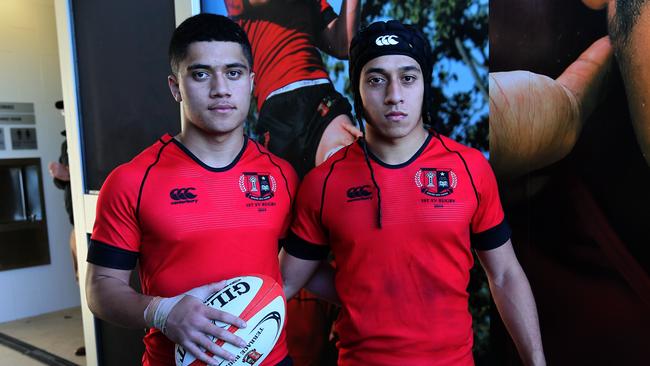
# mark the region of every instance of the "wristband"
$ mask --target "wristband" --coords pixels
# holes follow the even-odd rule
[[[164,334],[166,334],[166,322],[169,315],[174,306],[186,295],[182,294],[177,296],[169,298],[158,297],[154,297],[150,302],[145,310],[144,314],[145,322],[147,326],[159,329]]]

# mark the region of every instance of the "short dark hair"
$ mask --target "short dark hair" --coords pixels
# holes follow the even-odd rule
[[[242,28],[230,19],[224,16],[206,13],[202,13],[191,17],[182,22],[175,30],[172,36],[169,47],[169,56],[172,72],[176,75],[180,63],[187,55],[188,48],[191,43],[205,41],[215,41],[234,42],[240,44],[245,57],[249,64],[251,71],[253,67],[253,59],[251,47],[248,39]]]
[[[636,25],[640,16],[642,9],[646,4],[647,0],[616,0],[616,10],[614,15],[609,22],[609,33],[613,43],[618,53],[628,46],[634,26]]]

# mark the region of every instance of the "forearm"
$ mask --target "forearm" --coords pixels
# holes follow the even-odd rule
[[[332,266],[327,261],[321,261],[317,270],[305,286],[306,289],[322,299],[335,304],[340,305],[340,300],[336,291],[334,282],[335,272]]]
[[[322,49],[327,53],[341,59],[347,59],[349,46],[352,39],[358,30],[360,10],[359,0],[343,0],[339,15],[323,32],[323,44]]]
[[[127,284],[116,278],[101,276],[97,276],[88,279],[86,288],[88,304],[90,309],[96,317],[124,327],[131,328],[145,328],[144,311],[147,306],[153,297],[144,295],[137,292]]]
[[[194,288],[187,292],[171,298],[157,298],[152,302],[152,297],[139,294],[128,285],[130,271],[113,269],[89,264],[88,270],[87,293],[89,306],[92,312],[98,317],[122,326],[134,328],[154,327],[160,330],[169,340],[182,346],[197,359],[207,364],[215,361],[204,351],[206,350],[217,356],[233,360],[234,356],[210,340],[209,335],[221,339],[238,347],[245,347],[245,342],[224,328],[215,325],[214,320],[234,325],[240,328],[245,327],[245,323],[233,315],[207,306],[203,303],[210,295],[224,288],[226,281],[211,283]],[[145,321],[145,309],[147,309],[147,320]]]
[[[498,310],[509,333],[514,341],[520,355],[526,365],[545,365],[543,350],[535,301],[528,281],[521,267],[517,264],[504,273],[502,277],[490,280],[490,288]]]
[[[283,286],[286,298],[289,299],[295,295],[308,281],[316,269],[319,263],[319,260],[305,260],[295,257],[288,253],[283,249],[280,254],[280,260],[281,272],[283,280]]]
[[[339,31],[337,28],[337,34],[342,34],[340,38],[343,44],[341,46],[345,51],[345,57],[348,58],[348,50],[352,39],[358,31],[360,11],[359,0],[343,0],[339,16],[341,19],[341,23],[336,25],[341,28]]]

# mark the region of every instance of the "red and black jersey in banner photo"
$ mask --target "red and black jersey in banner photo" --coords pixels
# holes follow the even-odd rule
[[[247,138],[241,151],[231,164],[222,168],[211,168],[203,163],[171,135],[166,135],[129,162],[118,167],[109,176],[100,191],[88,262],[115,269],[132,270],[138,260],[143,294],[168,297],[177,295],[198,286],[246,274],[259,273],[269,276],[281,283],[278,259],[278,241],[286,235],[290,222],[292,201],[297,185],[297,177],[289,164],[271,154],[254,141]],[[173,344],[159,330],[152,329],[145,337],[146,350],[143,359],[143,365],[174,365]],[[284,333],[275,348],[263,365],[274,365],[287,355]]]
[[[259,110],[270,93],[296,81],[320,79],[329,77],[316,46],[320,34],[337,15],[326,0],[275,0],[263,5],[251,6],[248,0],[225,0],[228,13],[246,32],[252,46],[256,86],[254,92]]]
[[[377,226],[377,194],[360,145],[354,144],[338,152],[306,176],[298,193],[292,230],[294,237],[287,241],[287,252],[303,259],[322,259],[331,247],[336,263],[335,285],[342,304],[342,309],[336,325],[339,335],[339,365],[472,365],[472,319],[468,309],[468,294],[466,290],[473,261],[471,249],[488,250],[501,246],[510,238],[510,231],[504,219],[494,175],[487,161],[480,152],[438,135],[430,135],[420,149],[409,161],[399,165],[387,165],[371,154],[370,159],[381,197],[382,229]]]

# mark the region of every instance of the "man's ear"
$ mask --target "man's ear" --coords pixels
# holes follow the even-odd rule
[[[182,98],[180,90],[178,81],[176,75],[172,74],[168,76],[168,85],[170,89],[171,93],[173,97],[176,102],[181,102]]]
[[[595,10],[599,10],[605,8],[611,0],[582,0],[584,4],[590,8]]]
[[[250,91],[252,94],[254,87],[254,80],[255,74],[256,73],[252,72],[250,74]]]

